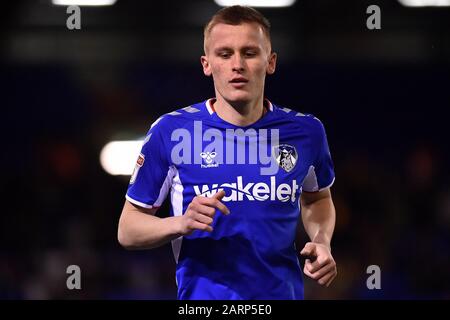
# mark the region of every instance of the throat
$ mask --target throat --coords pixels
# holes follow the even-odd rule
[[[249,104],[229,103],[225,101],[220,101],[214,98],[211,102],[211,107],[221,119],[234,125],[243,127],[248,126],[253,124],[262,118],[268,111],[268,107],[264,100],[261,99],[261,101],[256,103]]]

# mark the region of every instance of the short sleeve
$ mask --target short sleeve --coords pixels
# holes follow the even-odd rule
[[[320,191],[329,187],[334,183],[335,177],[334,167],[330,152],[325,129],[321,121],[316,118],[313,119],[317,122],[316,132],[313,135],[314,150],[316,155],[313,162],[310,166],[307,174],[303,182],[303,190],[307,192],[313,192]]]
[[[165,199],[172,184],[173,170],[170,165],[163,139],[163,127],[158,119],[152,126],[146,136],[140,154],[138,155],[134,170],[132,175],[130,181],[126,195],[127,200],[136,205],[147,208],[159,207]]]

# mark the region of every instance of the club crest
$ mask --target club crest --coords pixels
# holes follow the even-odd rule
[[[290,172],[295,166],[297,162],[298,156],[297,152],[295,147],[287,144],[281,144],[279,145],[274,147],[274,156],[279,166],[287,172]]]

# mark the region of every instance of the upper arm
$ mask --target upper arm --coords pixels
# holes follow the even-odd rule
[[[142,215],[155,215],[158,209],[157,207],[152,208],[148,208],[140,207],[132,203],[127,200],[126,199],[119,219],[118,230],[119,234],[123,234],[123,231],[127,229],[130,225],[134,225],[139,219]]]
[[[330,188],[326,188],[322,190],[315,192],[309,192],[303,191],[301,195],[301,202],[302,206],[307,206],[319,200],[325,199],[327,198],[331,199],[331,193]]]
[[[159,207],[165,199],[170,189],[172,183],[172,179],[176,172],[175,168],[171,164],[170,158],[168,157],[166,145],[167,135],[165,132],[169,129],[167,120],[163,118],[152,125],[144,141],[129,184],[126,195],[127,200],[136,206],[137,210],[142,210],[139,208],[148,208]],[[128,205],[127,208],[134,209]]]
[[[322,123],[317,118],[311,119],[311,120],[314,125],[312,128],[312,134],[311,134],[313,149],[311,162],[306,175],[303,181],[303,190],[311,192],[321,191],[330,187],[334,182],[335,175],[334,171],[334,167],[329,148],[326,135],[325,129]]]
[[[132,203],[127,200],[125,200],[124,206],[122,211],[122,215],[133,212],[137,212],[145,214],[154,215],[155,215],[158,209],[158,207],[148,208],[141,207]]]
[[[129,240],[133,238],[133,237],[130,238],[131,230],[136,230],[142,223],[144,217],[145,219],[147,215],[154,215],[158,208],[145,208],[137,206],[126,200],[119,220],[117,234],[118,240],[120,244],[126,248],[133,248],[133,240]]]

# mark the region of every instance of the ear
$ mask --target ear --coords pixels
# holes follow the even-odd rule
[[[270,75],[274,73],[276,69],[277,54],[274,52],[272,52],[269,57],[268,64],[266,71],[268,75]]]
[[[201,56],[201,63],[203,67],[203,71],[206,77],[207,76],[211,76],[212,73],[210,65],[206,56]]]

